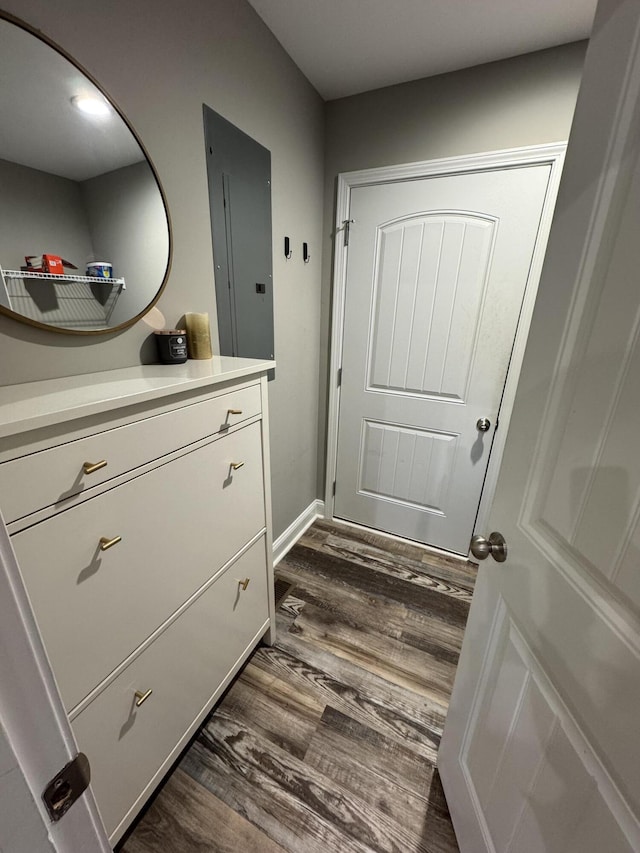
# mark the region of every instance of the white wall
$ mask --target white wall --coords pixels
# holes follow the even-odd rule
[[[114,264],[114,277],[125,277],[126,288],[119,296],[110,319],[110,325],[115,326],[140,313],[152,300],[165,275],[169,254],[167,222],[162,200],[152,173],[146,162],[141,162],[83,181],[80,185],[89,223],[95,261],[105,261]]]
[[[57,254],[81,267],[86,257],[92,250],[91,238],[87,224],[79,184],[75,181],[0,159],[0,265],[7,269],[18,269],[25,264],[25,255]]]
[[[98,5],[76,0],[5,0],[5,8],[41,30],[77,58],[105,87],[135,127],[154,162],[168,199],[174,238],[174,258],[168,284],[151,321],[172,327],[186,311],[207,311],[216,316],[201,103],[205,102],[271,150],[274,257],[274,300],[277,376],[270,386],[274,531],[277,536],[323,489],[334,179],[339,171],[566,139],[580,78],[584,44],[571,45],[331,102],[326,107],[326,137],[323,141],[324,109],[321,100],[245,0],[190,0],[188,15],[179,0],[116,0]],[[33,329],[0,316],[0,385],[131,365],[156,358],[149,324],[144,320],[125,332],[98,339],[75,338]],[[286,262],[281,251],[284,234],[291,238],[295,256]],[[311,264],[302,264],[301,241],[310,242]]]
[[[0,265],[7,269],[18,269],[25,264],[25,255],[56,254],[76,265],[83,271],[85,260],[93,255],[92,243],[79,183],[72,180],[5,160],[0,160]],[[35,321],[73,327],[75,321],[97,326],[104,325],[104,311],[82,285],[55,286],[43,281],[14,279],[7,282],[7,291],[0,292],[0,303]],[[72,287],[79,299],[68,299]]]
[[[330,327],[333,232],[335,212],[335,182],[339,172],[567,140],[579,86],[586,45],[577,43],[332,101],[326,108],[325,172],[325,204],[322,261],[323,269],[320,380],[320,424],[318,450],[318,494],[324,495],[329,331]]]
[[[185,311],[208,311],[215,323],[214,283],[202,111],[205,102],[271,151],[274,252],[274,300],[277,376],[270,386],[274,522],[276,536],[317,496],[317,432],[320,293],[320,261],[304,266],[300,255],[286,263],[280,250],[283,234],[318,247],[321,243],[323,180],[323,102],[245,0],[147,0],[88,3],[83,0],[5,0],[4,8],[39,29],[67,50],[101,83],[133,124],[155,165],[166,194],[173,226],[174,254],[170,279],[158,306],[161,325],[173,326]],[[97,339],[65,336],[34,329],[0,316],[0,385],[133,365],[156,357],[149,326],[144,320],[125,332]]]

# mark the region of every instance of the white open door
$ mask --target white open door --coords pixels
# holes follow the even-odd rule
[[[3,520],[0,515],[0,695],[0,847],[4,853],[108,853],[111,849],[90,790],[85,791],[58,822],[51,823],[41,797],[48,784],[77,753],[76,744],[43,647]]]
[[[636,0],[601,0],[589,50],[536,306],[494,503],[485,535],[497,530],[507,539],[507,561],[482,561],[439,758],[439,767],[462,853],[556,853],[629,853],[640,850],[640,54],[640,3]]]

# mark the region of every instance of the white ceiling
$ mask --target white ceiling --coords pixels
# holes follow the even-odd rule
[[[248,0],[325,101],[377,88],[472,66],[582,39],[589,37],[597,0],[394,0]]]
[[[0,131],[0,159],[6,160],[77,181],[81,181],[142,160],[144,156],[137,142],[116,112],[112,110],[104,120],[92,120],[78,111],[70,101],[74,95],[101,95],[94,85],[73,65],[44,42],[8,21],[2,20],[0,26],[0,113],[2,124]]]

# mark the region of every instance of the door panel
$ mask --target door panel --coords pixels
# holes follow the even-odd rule
[[[359,493],[389,498],[412,507],[422,507],[434,513],[443,513],[442,509],[459,437],[425,430],[407,428],[364,420],[364,434],[361,442],[362,454],[360,462]]]
[[[481,564],[438,761],[447,799],[462,852],[640,851],[640,743],[638,728],[640,701],[640,618],[637,550],[640,483],[637,443],[640,432],[640,360],[639,356],[640,300],[636,284],[640,255],[640,89],[640,6],[631,0],[600,4],[590,46],[542,277],[488,529],[502,532],[508,544],[506,563],[489,560]]]
[[[437,398],[464,401],[478,329],[479,311],[486,289],[489,261],[495,223],[473,217],[432,215],[381,227],[377,236],[378,254],[374,271],[374,325],[369,356],[369,389],[406,392]]]
[[[491,662],[486,683],[493,685],[481,697],[478,717],[469,731],[466,764],[469,778],[483,813],[496,850],[526,851],[540,849],[540,839],[547,829],[553,835],[554,845],[545,849],[563,851],[576,827],[589,810],[593,797],[594,782],[569,740],[559,717],[528,664],[529,654],[503,610],[501,624],[499,651]],[[560,776],[553,765],[560,758],[563,771]]]
[[[482,564],[438,761],[461,852],[550,853],[576,849],[575,835],[598,814],[599,837],[607,830],[606,852],[640,850],[640,829],[629,803],[637,809],[638,789],[637,751],[634,747],[638,704],[638,659],[612,626],[604,624],[595,605],[576,607],[576,589],[558,574],[542,573],[534,583],[524,583],[524,572],[517,567],[508,589],[502,577],[513,557],[503,566]],[[516,596],[523,600],[519,609],[512,606]],[[562,654],[549,654],[560,647]]]
[[[549,180],[550,167],[548,163],[526,167],[496,169],[356,187],[351,192],[352,225],[348,251],[335,507],[334,515],[460,553],[467,553],[491,448],[503,388]],[[486,416],[492,424],[488,433],[479,432],[475,423]]]
[[[637,451],[638,439],[637,414],[640,410],[640,310],[632,280],[633,262],[623,265],[620,257],[607,277],[606,296],[595,310],[589,340],[578,346],[573,359],[576,368],[557,387],[556,397],[564,403],[556,419],[543,434],[545,453],[553,462],[546,477],[536,480],[532,523],[582,567],[623,594],[640,616],[640,574],[637,569],[640,540],[640,456]],[[636,237],[622,229],[618,239],[625,256]],[[602,536],[604,523],[608,534]]]

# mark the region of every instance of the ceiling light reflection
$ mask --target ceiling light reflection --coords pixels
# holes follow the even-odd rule
[[[72,104],[80,111],[88,115],[101,118],[106,117],[111,113],[111,108],[104,98],[90,95],[76,95],[71,98]]]

